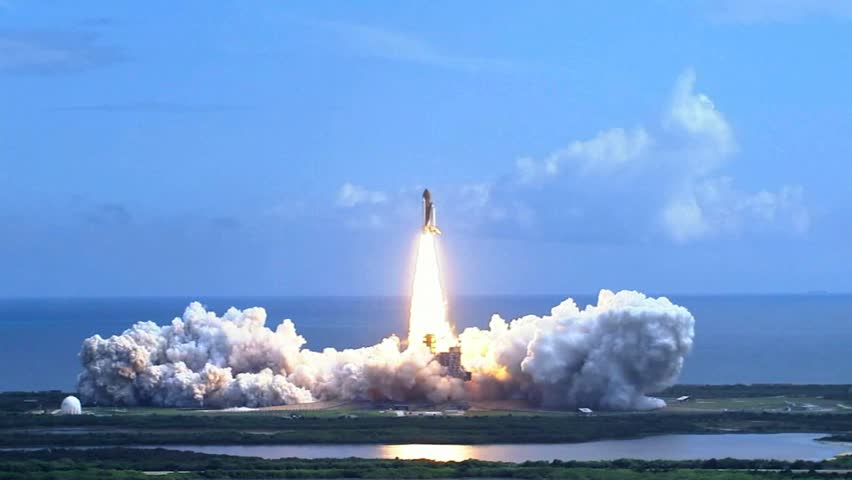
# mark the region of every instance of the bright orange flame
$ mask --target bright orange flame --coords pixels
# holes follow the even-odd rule
[[[447,319],[447,307],[441,283],[435,237],[434,233],[424,232],[420,236],[415,269],[411,303],[409,333],[409,348],[419,345],[423,346],[425,335],[430,334],[434,336],[434,346],[437,351],[446,351],[449,347],[457,344],[453,330]]]

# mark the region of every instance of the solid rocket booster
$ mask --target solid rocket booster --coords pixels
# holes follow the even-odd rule
[[[440,234],[442,233],[436,224],[436,214],[435,207],[431,200],[431,195],[428,189],[425,189],[423,193],[423,211],[424,217],[423,230],[425,233]]]

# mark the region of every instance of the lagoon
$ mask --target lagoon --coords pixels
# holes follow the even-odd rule
[[[221,446],[177,445],[155,447],[211,454],[220,454],[278,459],[291,457],[308,458],[345,458],[352,457],[372,459],[429,459],[439,461],[459,461],[467,459],[514,462],[564,460],[590,461],[626,458],[649,460],[659,459],[678,460],[720,458],[792,460],[821,460],[852,451],[852,444],[818,441],[824,434],[810,433],[783,433],[779,434],[710,434],[698,435],[688,434],[662,435],[631,439],[609,440],[564,444],[513,444],[467,445],[412,444],[398,445],[275,445]]]

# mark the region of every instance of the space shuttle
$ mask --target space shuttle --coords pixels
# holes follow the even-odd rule
[[[436,216],[435,207],[431,199],[431,195],[428,189],[425,189],[423,193],[423,213],[424,215],[423,232],[441,235],[440,229],[436,226]]]

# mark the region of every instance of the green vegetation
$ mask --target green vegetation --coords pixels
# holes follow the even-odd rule
[[[599,412],[589,418],[572,411],[502,410],[471,410],[461,417],[395,417],[365,405],[362,410],[349,403],[346,409],[310,410],[266,410],[246,412],[224,412],[193,409],[138,407],[110,407],[84,408],[90,415],[66,416],[34,414],[37,405],[57,406],[66,393],[56,391],[27,393],[0,393],[0,447],[130,445],[166,445],[359,443],[364,444],[387,443],[483,444],[488,443],[562,443],[674,433],[695,434],[729,432],[770,433],[793,432],[814,432],[832,434],[831,439],[847,439],[852,431],[852,406],[848,385],[678,385],[662,393],[667,399],[689,394],[690,400],[656,412]]]
[[[502,410],[471,410],[463,417],[397,417],[354,405],[324,410],[224,412],[189,409],[140,407],[106,407],[86,408],[90,415],[60,416],[35,413],[56,408],[67,393],[57,391],[0,393],[0,447],[59,447],[66,446],[215,444],[412,443],[460,444],[577,442],[611,438],[626,438],[669,433],[776,432],[825,432],[828,440],[852,442],[852,396],[848,385],[678,385],[660,394],[670,400],[687,394],[691,399],[657,412],[600,412],[587,418],[572,411]],[[696,461],[523,462],[519,464],[470,460],[461,462],[439,462],[426,460],[304,459],[269,460],[153,449],[102,448],[87,450],[0,451],[0,479],[125,479],[338,478],[571,478],[593,480],[649,479],[757,479],[852,478],[852,456],[819,462],[716,459]]]
[[[24,479],[130,479],[153,478],[179,479],[284,478],[570,478],[595,480],[644,479],[755,479],[823,478],[852,477],[837,471],[852,468],[852,462],[833,460],[819,462],[718,459],[686,461],[653,461],[621,460],[598,462],[561,461],[512,463],[471,460],[459,462],[443,462],[417,460],[320,459],[316,460],[294,459],[267,460],[256,458],[213,455],[157,449],[142,452],[132,449],[111,448],[86,450],[46,450],[23,452],[0,452],[0,477],[11,480]]]
[[[0,415],[0,447],[122,445],[222,444],[395,443],[477,444],[494,443],[551,443],[576,442],[612,438],[626,438],[668,433],[702,433],[743,432],[760,433],[803,432],[852,433],[852,414],[765,413],[749,412],[675,413],[659,412],[643,414],[628,413],[585,417],[574,415],[554,416],[510,416],[420,417],[360,417],[356,418],[316,417],[292,418],[282,415],[237,414],[192,416],[175,415],[91,416]]]

